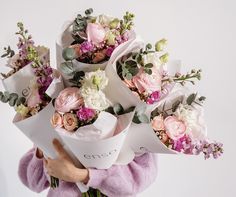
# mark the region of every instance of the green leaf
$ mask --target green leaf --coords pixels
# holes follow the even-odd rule
[[[17,101],[18,97],[19,96],[15,97],[11,97],[9,101],[9,105],[13,107],[13,105],[14,107]]]
[[[134,106],[132,106],[128,108],[123,112],[125,113],[129,113],[134,111],[136,107]]]
[[[144,67],[148,68],[152,68],[153,66],[153,64],[151,63],[149,63],[144,66]]]
[[[72,48],[66,48],[64,49],[63,50],[62,55],[65,60],[67,61],[76,59],[76,53],[74,49]]]
[[[138,116],[139,121],[142,123],[149,123],[150,122],[146,114],[142,114]]]
[[[137,62],[133,60],[127,60],[125,63],[126,67],[137,67]]]
[[[6,92],[5,90],[4,95],[8,101],[10,98],[10,94],[7,90]]]
[[[127,80],[131,80],[133,77],[131,73],[127,73],[126,72],[125,77]]]
[[[146,69],[145,67],[144,71],[148,74],[151,75],[152,74],[152,70],[150,69]]]
[[[5,96],[4,94],[1,99],[1,100],[3,103],[7,103],[8,101],[8,100]]]
[[[124,109],[122,105],[118,103],[114,105],[113,108],[114,111],[116,115],[122,115],[124,113]]]
[[[104,110],[107,112],[113,114],[115,114],[114,110],[112,106],[110,106],[106,109]]]
[[[182,101],[179,100],[175,101],[172,105],[172,112],[175,112],[180,104],[182,103],[180,102]]]
[[[137,124],[140,124],[141,122],[139,119],[137,114],[135,112],[135,114],[132,121],[133,122]]]
[[[26,98],[24,97],[19,97],[16,102],[16,106],[18,106],[25,103],[26,102]]]
[[[194,93],[190,95],[189,95],[186,101],[188,105],[191,105],[195,100],[197,95],[198,94]]]
[[[206,99],[206,97],[204,96],[202,96],[197,100],[201,101],[205,101]]]
[[[61,69],[64,74],[68,75],[72,75],[74,72],[73,63],[71,62],[63,62],[61,65]]]
[[[7,57],[9,55],[6,53],[2,55],[1,54],[1,58]]]
[[[14,93],[11,93],[10,95],[10,99],[14,98],[18,99],[18,94]]]

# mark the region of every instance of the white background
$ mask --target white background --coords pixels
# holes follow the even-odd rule
[[[143,1],[125,0],[114,1],[110,0],[85,0],[69,0],[65,1],[47,0],[34,1],[26,0],[17,1],[9,0],[0,0],[0,48],[11,43],[11,47],[17,42],[15,34],[17,21],[23,21],[33,35],[35,41],[39,44],[43,44],[51,48],[51,61],[55,66],[55,40],[59,30],[64,21],[71,18],[75,13],[82,12],[87,8],[93,7],[96,14],[105,13],[120,17],[127,10],[134,12],[136,16],[136,30],[148,42],[153,42],[164,37],[169,39],[169,45],[168,49],[172,57],[182,59],[185,66],[184,71],[193,67],[203,69],[203,79],[197,86],[199,92],[207,97],[205,105],[206,117],[210,137],[223,142],[225,151],[223,157],[218,160],[209,160],[205,161],[202,157],[176,156],[163,155],[159,156],[159,174],[155,183],[139,196],[144,197],[154,196],[159,197],[224,197],[236,197],[235,181],[236,173],[235,145],[236,135],[235,127],[236,119],[235,113],[236,89],[236,59],[236,38],[236,4],[234,0],[147,0]],[[39,197],[46,196],[46,192],[41,194],[34,194],[22,185],[17,176],[18,161],[25,152],[32,147],[31,142],[10,123],[14,113],[7,105],[0,103],[0,197]],[[1,60],[1,71],[5,62]],[[39,133],[41,128],[35,128]]]

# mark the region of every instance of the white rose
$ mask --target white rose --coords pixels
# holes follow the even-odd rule
[[[105,94],[101,91],[97,91],[96,89],[93,89],[82,87],[81,90],[82,97],[84,98],[84,102],[86,107],[96,110],[100,111],[104,110],[109,107],[109,103],[107,99],[106,98]]]
[[[108,82],[108,78],[106,76],[105,71],[99,70],[98,70],[94,72],[86,72],[85,75],[84,79],[82,81],[82,86],[85,88],[93,89],[102,90],[107,86]]]
[[[187,128],[186,130],[186,134],[193,140],[201,140],[206,139],[207,132],[205,123],[203,117],[203,108],[199,106],[189,106],[181,104],[180,104],[175,113],[178,119],[184,121]]]
[[[158,69],[162,69],[163,66],[162,63],[159,58],[160,58],[161,54],[160,54],[156,52],[154,53],[149,53],[145,55],[142,56],[142,59],[144,63],[144,65],[150,63],[151,63]]]

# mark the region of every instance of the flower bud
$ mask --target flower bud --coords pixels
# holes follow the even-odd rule
[[[169,54],[167,53],[163,55],[159,58],[162,63],[164,64],[168,62],[169,58]]]
[[[119,19],[115,18],[115,19],[111,21],[109,25],[111,29],[113,29],[117,28],[120,22]]]
[[[155,44],[155,50],[159,52],[164,50],[164,49],[167,44],[167,40],[165,39],[163,39],[159,41]]]

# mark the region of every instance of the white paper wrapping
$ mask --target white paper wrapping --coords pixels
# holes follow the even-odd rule
[[[82,164],[86,167],[101,169],[107,169],[116,163],[123,144],[125,139],[133,117],[134,112],[130,112],[132,113],[125,114],[118,117],[117,128],[116,126],[115,136],[91,142],[85,141],[79,138],[75,135],[71,134],[63,129],[57,128],[57,132],[60,136],[63,141],[69,148],[72,152],[79,160]],[[128,159],[123,156],[123,161],[120,157],[120,163],[126,163],[125,159]]]
[[[56,156],[52,143],[53,139],[56,138],[60,140],[60,137],[51,126],[50,120],[54,112],[54,106],[53,108],[51,101],[47,106],[38,113],[37,114],[23,120],[19,120],[17,115],[14,117],[13,122],[18,129],[23,133],[38,147],[45,153],[48,157],[55,158]],[[52,97],[52,98],[56,97],[59,92],[64,88],[61,78],[55,78],[47,90],[48,95]]]
[[[2,80],[2,83],[5,90],[10,92],[13,93],[17,93],[19,96],[28,97],[31,91],[29,86],[30,82],[35,76],[33,69],[30,63],[9,77],[5,79]],[[49,49],[46,48],[42,46],[39,46],[35,49],[38,51],[40,60],[41,61],[45,63],[49,63]]]

